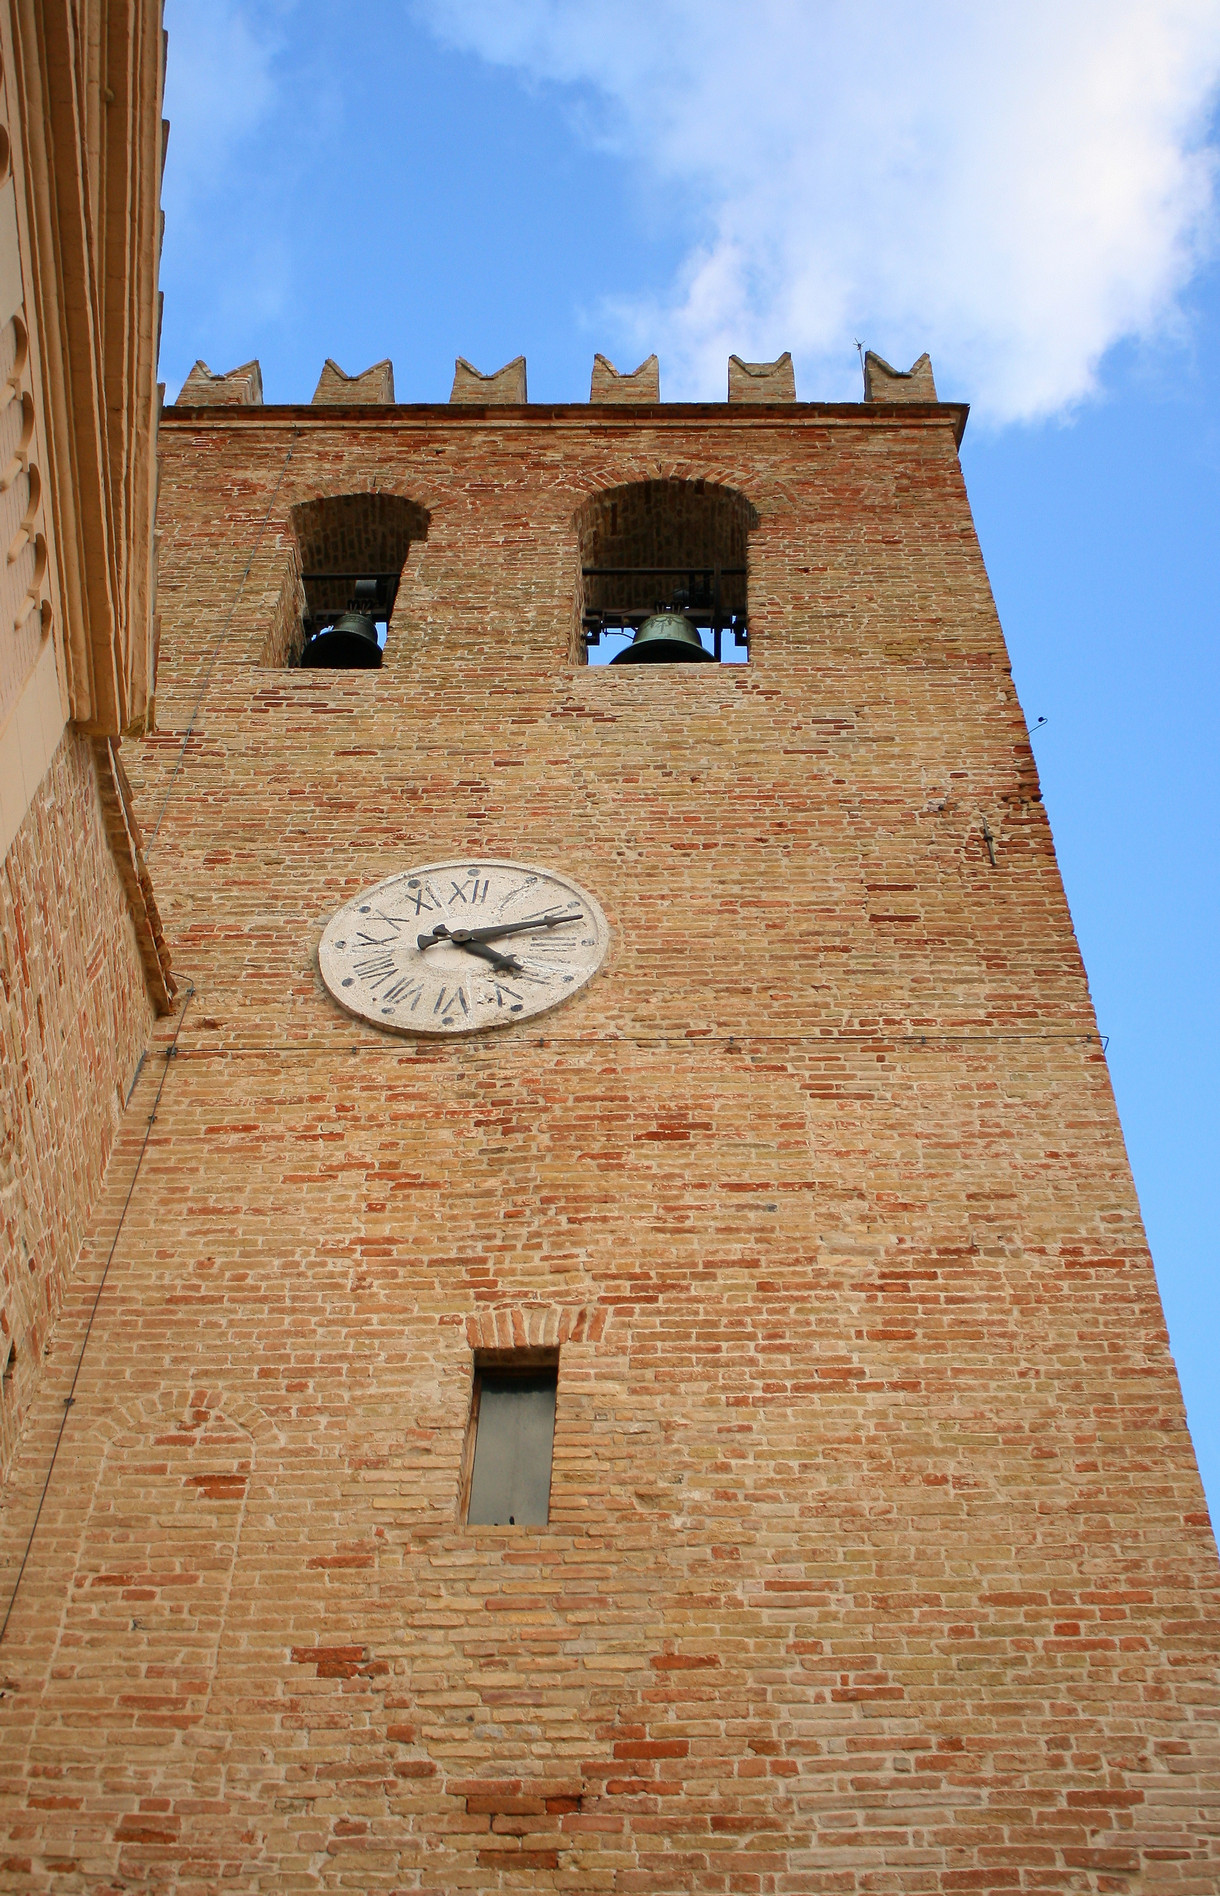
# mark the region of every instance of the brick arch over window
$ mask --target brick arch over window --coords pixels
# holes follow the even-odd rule
[[[744,619],[747,611],[748,534],[758,525],[758,513],[744,493],[706,480],[670,478],[623,484],[590,497],[575,514],[582,574],[580,605],[583,623],[597,625],[599,616],[646,613],[669,601],[676,591],[689,591],[693,575],[696,588],[719,577],[720,599],[724,612]]]
[[[417,503],[397,494],[373,492],[326,496],[296,504],[290,514],[302,571],[400,570],[405,564],[411,542],[427,537],[429,513]]]
[[[296,504],[290,511],[292,561],[276,620],[263,660],[274,665],[297,663],[312,616],[345,609],[350,602],[350,577],[392,575],[391,596],[395,592],[412,543],[426,538],[431,516],[421,504],[395,493],[368,492],[322,496]],[[342,576],[328,581],[314,576],[322,575]]]

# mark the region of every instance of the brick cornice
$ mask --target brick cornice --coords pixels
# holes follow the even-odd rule
[[[765,427],[770,433],[803,426],[869,428],[950,427],[959,446],[970,410],[967,403],[855,403],[712,403],[632,405],[576,403],[479,406],[447,403],[367,405],[329,404],[322,410],[310,404],[272,404],[257,406],[172,405],[162,411],[161,426],[253,431],[289,426],[317,430],[348,428],[358,423],[362,429],[394,432],[413,425],[434,430],[445,426],[468,432],[472,427],[572,429],[629,435],[662,428],[677,432]]]

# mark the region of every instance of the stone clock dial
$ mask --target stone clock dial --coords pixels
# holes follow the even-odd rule
[[[508,861],[462,858],[405,870],[357,896],[330,919],[319,946],[320,973],[329,992],[346,1010],[373,1025],[393,1031],[446,1036],[510,1025],[547,1011],[577,991],[596,973],[609,945],[609,927],[596,900],[571,879],[554,871]]]

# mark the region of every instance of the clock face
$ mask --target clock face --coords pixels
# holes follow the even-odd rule
[[[445,1036],[510,1025],[550,1009],[582,987],[596,972],[609,946],[609,929],[598,903],[574,882],[555,872],[508,861],[461,859],[407,869],[354,898],[330,919],[319,946],[320,973],[328,990],[344,1009],[375,1026],[394,1031]]]

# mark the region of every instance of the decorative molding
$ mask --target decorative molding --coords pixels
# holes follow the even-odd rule
[[[10,173],[0,188],[0,324],[8,322],[12,316],[20,310],[24,301],[15,187]]]
[[[161,117],[163,46],[159,5],[133,0],[11,0],[3,10],[5,91],[23,295],[21,318],[29,336],[28,388],[37,414],[31,452],[41,462],[46,566],[29,607],[40,604],[44,579],[61,633],[71,715],[92,736],[113,736],[146,728],[153,689],[154,549],[157,295],[163,131]]]
[[[0,731],[0,861],[6,856],[55,753],[67,721],[57,669],[55,644],[46,638],[11,712]],[[0,637],[6,636],[0,624]]]

